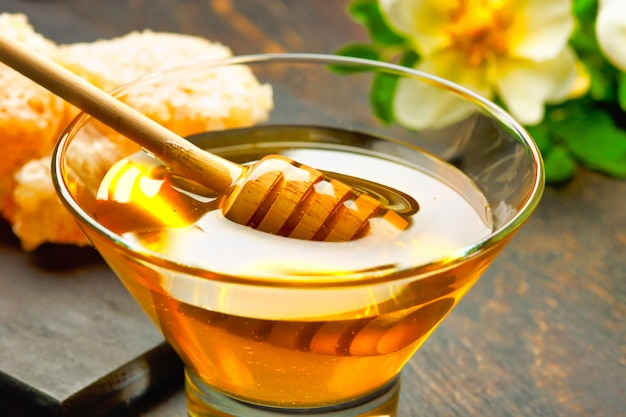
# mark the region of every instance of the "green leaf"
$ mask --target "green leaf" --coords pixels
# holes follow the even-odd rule
[[[593,99],[600,101],[612,101],[615,93],[614,88],[613,81],[610,76],[612,74],[606,72],[603,67],[589,62],[589,60],[584,60],[584,62],[591,78],[590,87],[590,94]]]
[[[570,45],[575,49],[579,59],[584,65],[590,77],[590,83],[589,96],[595,100],[609,102],[617,100],[616,95],[616,81],[619,73],[615,67],[608,62],[597,41],[595,28],[597,9],[598,5],[596,0],[576,0],[574,4],[574,10],[578,19],[578,23],[574,31],[570,40]]]
[[[549,125],[544,123],[538,125],[525,127],[527,131],[533,139],[537,145],[541,153],[546,154],[553,147],[553,143],[550,136]]]
[[[570,106],[569,112],[565,118],[552,122],[553,133],[558,136],[558,140],[564,145],[575,158],[588,168],[616,177],[626,177],[626,132],[616,126],[610,114],[598,107],[576,107]]]
[[[348,44],[339,49],[336,54],[344,56],[375,60],[379,60],[379,54],[377,50],[372,45],[359,43],[351,43],[353,44]]]
[[[384,123],[388,124],[394,121],[393,104],[393,99],[398,80],[398,76],[387,73],[378,72],[374,74],[370,95],[370,98],[374,114]]]
[[[575,173],[578,165],[575,159],[571,156],[566,148],[560,145],[556,145],[553,141],[553,137],[550,124],[546,123],[542,123],[534,126],[526,126],[526,129],[533,139],[539,148],[543,158],[544,162],[547,183],[556,183],[569,180]]]
[[[597,7],[597,0],[575,0],[574,3],[573,11],[578,18],[584,21],[594,20],[595,18]]]
[[[577,19],[577,23],[571,40],[576,49],[582,49],[586,51],[598,51],[599,47],[595,35],[595,23],[598,5],[596,0],[575,0],[573,8],[573,11]]]
[[[620,106],[622,110],[626,111],[626,73],[621,73],[618,79],[618,101]]]
[[[359,58],[371,60],[379,60],[380,57],[378,52],[374,46],[368,44],[354,43],[344,46],[335,52],[335,54],[343,56]],[[350,74],[371,71],[373,67],[356,64],[347,64],[345,65],[332,65],[331,68],[334,72],[345,74]]]
[[[375,43],[379,43],[385,45],[402,45],[406,43],[406,38],[393,31],[388,25],[382,13],[376,0],[353,0],[348,6],[348,13],[352,16],[354,20],[363,25],[367,30],[370,37]]]
[[[542,154],[544,161],[546,180],[547,183],[554,183],[566,181],[573,177],[577,168],[577,163],[564,147],[560,146],[550,148],[550,150]]]
[[[400,65],[411,68],[415,66],[415,64],[419,61],[420,57],[417,52],[411,49],[407,49],[402,55],[398,63]]]

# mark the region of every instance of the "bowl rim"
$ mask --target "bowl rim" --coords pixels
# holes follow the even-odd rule
[[[474,244],[458,249],[445,258],[399,270],[393,268],[380,270],[375,273],[359,273],[330,279],[325,275],[311,275],[316,279],[291,282],[279,279],[280,284],[286,286],[306,287],[362,285],[387,281],[392,274],[393,280],[411,275],[428,276],[437,271],[449,269],[474,257],[478,254],[493,249],[496,244],[511,237],[529,218],[540,202],[545,185],[544,165],[539,149],[529,133],[506,111],[496,104],[464,87],[443,78],[414,69],[386,62],[335,55],[304,53],[269,53],[244,55],[215,60],[205,60],[152,73],[122,85],[111,91],[111,95],[119,95],[131,87],[175,74],[196,69],[272,62],[313,63],[329,65],[356,65],[405,74],[442,87],[474,103],[508,129],[516,136],[524,151],[532,161],[532,185],[526,199],[512,218]],[[107,229],[86,212],[73,198],[64,179],[61,161],[74,133],[93,117],[81,111],[62,131],[53,151],[51,168],[53,184],[62,202],[74,217],[78,218],[82,224],[109,240],[116,242],[118,248],[151,263],[175,271],[216,279],[215,274],[201,267],[180,263],[164,255],[147,249]],[[266,285],[276,285],[277,280],[267,277],[249,277],[223,276],[221,281],[261,286]]]

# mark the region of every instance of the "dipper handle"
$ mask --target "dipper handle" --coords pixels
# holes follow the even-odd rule
[[[0,60],[24,75],[135,142],[164,163],[173,171],[225,196],[222,206],[225,216],[233,221],[267,232],[301,239],[342,241],[354,239],[369,231],[373,221],[383,222],[383,230],[395,232],[406,228],[406,220],[393,211],[383,209],[377,200],[366,194],[358,193],[353,187],[325,177],[322,173],[281,156],[268,156],[252,167],[246,168],[203,150],[61,66],[23,47],[20,43],[0,34]]]
[[[217,192],[226,193],[232,186],[235,180],[241,176],[243,170],[241,166],[202,150],[183,138],[174,133],[60,65],[34,51],[28,49],[18,42],[0,33],[0,60],[4,63],[118,132],[132,140],[159,159],[174,171],[203,185]]]

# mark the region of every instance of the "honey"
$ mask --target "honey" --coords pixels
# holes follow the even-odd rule
[[[192,187],[145,153],[135,154],[116,164],[102,182],[97,198],[95,218],[134,247],[140,247],[145,256],[106,256],[110,246],[101,244],[104,257],[185,362],[188,369],[214,389],[242,401],[277,407],[318,407],[352,401],[393,380],[403,366],[482,273],[502,245],[478,253],[473,248],[493,231],[490,207],[478,188],[459,169],[414,147],[391,142],[372,136],[332,129],[303,126],[279,126],[234,130],[223,135],[210,133],[193,138],[200,146],[240,164],[249,164],[270,153],[285,155],[374,196],[385,206],[403,215],[409,226],[390,238],[381,236],[373,219],[372,232],[349,242],[327,242],[300,240],[262,232],[226,219],[221,210],[224,198],[200,187]]]

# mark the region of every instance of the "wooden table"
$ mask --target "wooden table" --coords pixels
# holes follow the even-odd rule
[[[560,187],[549,187],[536,213],[477,284],[414,357],[404,371],[399,415],[403,417],[422,416],[618,416],[626,413],[626,182],[581,170],[573,181]],[[330,53],[349,41],[367,40],[364,30],[349,19],[345,11],[347,1],[250,0],[118,0],[106,1],[80,0],[0,0],[0,12],[24,12],[38,31],[60,43],[110,38],[146,28],[204,36],[230,46],[236,54],[267,52],[309,52]],[[128,302],[119,287],[101,266],[90,266],[86,269],[98,275],[95,285],[104,287],[106,305],[133,317],[149,342],[100,343],[98,348],[126,364],[133,363],[133,353],[162,345],[159,338]],[[186,415],[180,373],[173,370],[174,378],[124,411],[117,414],[169,417]],[[37,275],[36,289],[67,285],[58,269],[43,272],[49,281],[44,285],[30,259],[31,273]],[[0,248],[21,260],[5,229]],[[61,369],[59,374],[41,375],[53,383],[67,377]],[[165,347],[159,360],[175,361]],[[0,279],[0,301],[9,278]],[[0,394],[0,410],[10,400]],[[6,370],[0,369],[0,392],[6,384],[1,377]],[[71,415],[60,408],[50,415]],[[18,353],[0,350],[0,356]],[[48,326],[47,331],[64,331]],[[39,367],[33,362],[33,375]]]

